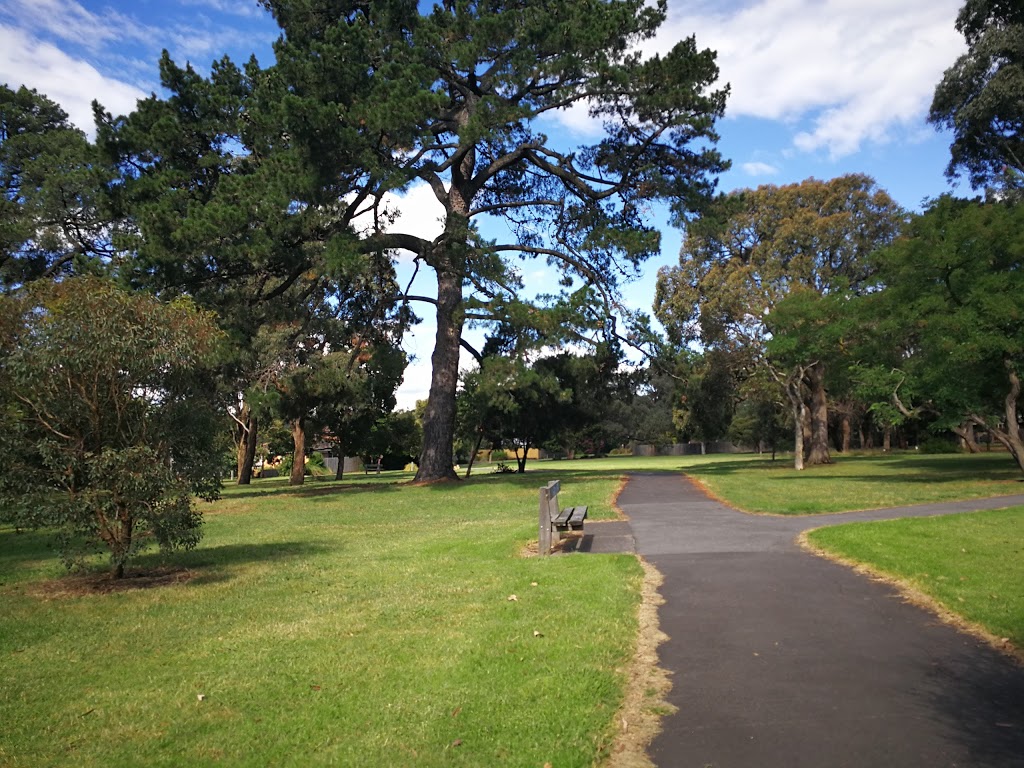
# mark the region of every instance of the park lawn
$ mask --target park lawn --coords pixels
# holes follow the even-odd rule
[[[521,558],[525,543],[536,536],[537,488],[550,477],[541,471],[524,476],[484,475],[456,486],[411,487],[388,483],[388,475],[289,489],[284,480],[260,480],[247,488],[229,487],[220,503],[205,506],[205,536],[198,549],[162,560],[155,553],[141,557],[140,568],[185,567],[193,576],[188,582],[116,592],[60,595],[50,580],[62,573],[42,534],[0,529],[0,762],[10,766],[350,765],[367,766],[589,766],[608,748],[636,640],[641,568],[632,556],[576,555],[546,558]],[[562,476],[565,503],[589,503],[594,519],[614,517],[611,501],[621,479],[617,472],[592,471],[584,477]]]
[[[703,485],[711,494],[744,511],[790,515],[825,513],[881,508],[1024,493],[1024,477],[1008,453],[997,452],[968,455],[922,455],[908,452],[889,455],[857,456],[834,456],[834,464],[809,467],[798,473],[787,460],[772,461],[766,457],[734,456],[729,459],[706,457],[680,457],[688,463],[684,471]]]
[[[934,517],[851,524],[822,528],[807,534],[810,544],[827,552],[865,564],[874,570],[925,594],[950,611],[983,628],[996,639],[1007,638],[1020,652],[1024,648],[1024,506],[1007,509]]]

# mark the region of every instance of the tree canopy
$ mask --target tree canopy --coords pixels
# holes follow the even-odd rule
[[[900,351],[899,366],[880,371],[889,381],[886,399],[904,414],[926,411],[934,429],[955,429],[964,422],[985,428],[1009,450],[1024,471],[1024,451],[1018,415],[1024,359],[1024,207],[1003,202],[982,203],[943,196],[910,223],[908,236],[879,253],[879,281],[885,289],[864,298],[875,332]]]
[[[929,115],[930,122],[954,133],[947,175],[951,178],[965,172],[973,187],[999,186],[1024,187],[1024,37],[1024,8],[1013,0],[967,0],[958,16],[956,26],[966,39],[968,49],[945,73],[935,92]]]
[[[302,123],[293,134],[307,145],[309,156],[352,157],[364,174],[339,192],[334,209],[339,221],[352,222],[362,210],[374,214],[365,248],[409,251],[435,274],[437,288],[424,298],[434,304],[437,323],[430,394],[424,418],[424,446],[417,477],[421,482],[453,478],[452,458],[459,351],[465,322],[503,321],[521,304],[518,258],[544,258],[564,274],[562,302],[577,310],[576,326],[595,328],[617,304],[615,284],[658,248],[658,234],[645,215],[650,200],[665,199],[680,218],[702,203],[724,163],[711,146],[716,138],[712,127],[724,108],[725,90],[711,91],[718,74],[712,51],[699,51],[693,38],[679,42],[667,55],[643,58],[634,47],[653,35],[665,17],[665,4],[627,0],[574,0],[558,3],[513,2],[481,3],[447,1],[421,13],[413,0],[377,4],[264,0],[283,30],[272,75],[289,85],[284,111]],[[384,195],[417,181],[428,185],[444,211],[443,233],[435,239],[389,232]],[[568,109],[584,109],[604,133],[596,143],[570,150],[541,131]],[[511,238],[488,241],[480,234],[480,219],[503,219]]]
[[[866,286],[872,270],[869,254],[895,239],[906,216],[900,207],[866,175],[848,175],[828,181],[810,180],[780,187],[768,185],[719,198],[716,210],[688,229],[677,266],[660,270],[654,310],[675,343],[697,341],[709,348],[719,348],[746,361],[748,367],[767,366],[784,385],[792,403],[798,445],[807,438],[807,457],[797,450],[797,465],[829,462],[828,409],[825,378],[831,360],[841,348],[834,339],[837,300]]]

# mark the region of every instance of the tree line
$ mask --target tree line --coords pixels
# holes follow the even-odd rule
[[[921,216],[910,216],[864,175],[715,195],[716,176],[729,166],[714,147],[729,88],[719,85],[714,53],[685,38],[663,55],[640,55],[666,18],[666,2],[578,0],[556,3],[367,3],[330,0],[261,0],[281,28],[272,64],[216,60],[207,76],[162,56],[161,89],[124,116],[94,104],[96,139],[90,141],[49,98],[23,87],[0,87],[0,252],[0,404],[4,515],[20,524],[62,525],[70,543],[102,542],[114,555],[115,572],[149,539],[169,548],[194,545],[200,520],[188,494],[214,496],[228,437],[239,483],[249,483],[261,441],[277,423],[290,435],[292,483],[302,483],[307,435],[329,435],[339,455],[366,449],[385,431],[406,362],[400,341],[424,305],[436,321],[430,394],[419,413],[418,483],[454,480],[456,449],[471,458],[482,441],[521,448],[556,442],[569,451],[655,434],[712,439],[737,422],[775,447],[787,422],[798,463],[829,461],[829,426],[865,408],[878,425],[917,422],[962,432],[982,424],[1022,461],[1017,411],[1021,352],[1019,223],[1022,18],[1012,2],[968,0],[957,22],[970,47],[938,86],[929,119],[954,131],[950,177],[963,172],[988,195],[974,202],[939,197]],[[648,211],[660,203],[687,233],[679,265],[660,274],[654,309],[668,339],[652,334],[646,315],[622,305],[618,290],[661,245]],[[389,199],[416,184],[424,184],[444,210],[437,238],[395,232]],[[586,111],[600,132],[592,142],[570,147],[551,120],[568,108]],[[539,258],[561,276],[549,293],[532,300],[523,294],[523,265]],[[620,367],[622,347],[645,348],[652,364],[631,374]],[[475,325],[491,329],[483,350],[474,349],[463,333]],[[414,264],[413,280],[400,286],[395,263],[401,254]],[[479,366],[459,379],[459,350],[468,350]]]

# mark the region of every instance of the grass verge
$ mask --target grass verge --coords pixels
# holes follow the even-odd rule
[[[1024,541],[1024,506],[1007,509],[934,517],[851,524],[822,528],[808,533],[805,538],[810,546],[828,556],[854,563],[897,585],[912,599],[929,604],[941,615],[979,634],[998,646],[1024,660]]]
[[[887,455],[836,457],[833,464],[809,467],[799,473],[786,461],[747,456],[694,461],[687,457],[686,473],[700,482],[713,495],[742,510],[785,515],[827,513],[989,497],[1024,493],[1024,483],[1019,469],[1007,453],[996,453],[973,455],[921,455],[910,453]]]
[[[632,556],[517,557],[526,540],[536,536],[536,489],[546,478],[536,472],[526,476],[489,475],[456,486],[400,487],[377,477],[288,489],[285,480],[258,481],[248,488],[228,488],[224,500],[206,508],[206,536],[198,549],[166,560],[144,555],[139,567],[179,569],[191,577],[148,589],[65,594],[44,585],[61,572],[42,535],[0,529],[0,764],[13,766],[192,765],[589,766],[608,750],[634,649],[642,570]],[[579,476],[560,470],[566,503],[590,505],[594,519],[610,519],[619,473],[597,470]]]

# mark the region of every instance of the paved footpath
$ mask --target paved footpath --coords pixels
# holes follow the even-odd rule
[[[635,474],[619,497],[619,505],[628,516],[635,548],[665,576],[659,624],[670,639],[660,647],[661,665],[672,672],[673,686],[669,699],[679,710],[663,721],[663,731],[651,746],[650,757],[660,768],[855,768],[1024,767],[1024,669],[982,643],[938,621],[932,614],[903,602],[893,589],[799,549],[794,540],[801,530],[846,522],[949,513],[1024,504],[1024,496],[824,516],[776,517],[746,515],[708,498],[695,484],[676,474]]]

